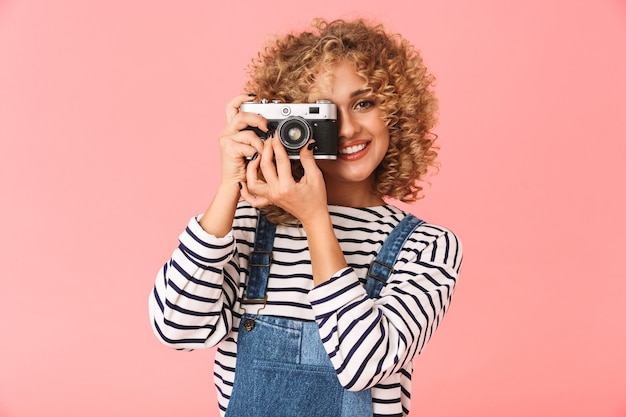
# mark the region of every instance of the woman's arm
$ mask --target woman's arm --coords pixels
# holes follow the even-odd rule
[[[374,386],[407,365],[424,347],[438,326],[449,307],[457,279],[462,257],[461,244],[453,233],[443,228],[430,225],[421,225],[403,248],[399,261],[394,267],[394,272],[381,292],[380,299],[370,299],[351,267],[340,271],[329,280],[310,291],[309,296],[326,350],[337,372],[342,385],[351,390],[361,390]]]
[[[334,232],[328,208],[326,190],[323,176],[314,159],[312,147],[303,147],[300,152],[300,158],[304,171],[303,177],[297,182],[293,179],[288,155],[277,137],[266,140],[261,158],[249,164],[247,180],[241,191],[242,197],[256,208],[272,204],[280,206],[299,220],[307,234],[314,282],[317,285],[327,280],[339,270],[348,266]],[[259,167],[265,179],[260,179],[258,175]]]
[[[179,238],[179,246],[173,253],[171,258],[161,269],[157,275],[154,287],[149,298],[150,317],[154,332],[158,339],[167,346],[179,349],[194,349],[210,347],[216,344],[226,336],[232,327],[232,309],[236,299],[238,283],[236,273],[236,249],[232,232],[222,238],[218,238],[205,232],[194,217]]]
[[[211,203],[200,220],[192,219],[179,239],[180,244],[158,274],[149,302],[151,320],[155,334],[163,343],[176,348],[191,349],[212,346],[228,334],[232,325],[232,309],[236,301],[238,282],[238,270],[235,241],[232,231],[235,214],[240,197],[239,184],[245,180],[247,160],[263,150],[263,142],[255,133],[244,128],[252,126],[267,130],[267,122],[262,116],[238,111],[240,105],[251,98],[246,95],[239,95],[226,105],[226,126],[220,134],[219,141],[221,164],[221,174],[220,183]]]

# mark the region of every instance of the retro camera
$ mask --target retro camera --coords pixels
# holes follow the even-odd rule
[[[267,119],[269,132],[277,131],[281,142],[284,146],[290,159],[299,159],[299,151],[312,137],[316,142],[316,147],[313,153],[315,159],[336,159],[338,138],[337,112],[336,105],[327,100],[319,100],[314,103],[283,103],[277,100],[270,102],[265,99],[260,102],[244,102],[240,107],[240,111],[256,113]],[[252,130],[263,140],[267,139],[267,133],[253,127],[246,128]]]

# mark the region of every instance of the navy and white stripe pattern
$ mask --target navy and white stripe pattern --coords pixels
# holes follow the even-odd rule
[[[393,273],[377,300],[368,298],[363,285],[368,267],[391,230],[407,214],[392,206],[361,208],[329,206],[334,228],[349,267],[339,271],[325,283],[313,288],[310,259],[304,229],[293,226],[277,226],[268,290],[268,300],[262,314],[317,321],[323,343],[343,386],[351,390],[372,389],[374,415],[379,416],[399,416],[408,414],[410,402],[412,359],[419,354],[441,321],[450,304],[462,260],[462,247],[456,236],[446,228],[426,223],[418,227],[402,249]],[[150,314],[155,335],[167,346],[183,350],[217,347],[214,375],[220,409],[224,414],[233,387],[236,352],[237,329],[243,309],[239,302],[245,288],[249,256],[252,249],[257,218],[257,211],[245,203],[239,203],[232,231],[222,239],[207,234],[193,217],[179,239],[180,244],[158,275],[150,299]],[[244,305],[247,312],[255,314],[262,305]]]

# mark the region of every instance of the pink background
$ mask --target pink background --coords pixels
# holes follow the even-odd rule
[[[474,416],[626,417],[626,197],[626,7],[623,1],[537,0],[506,2],[496,0],[394,1],[366,0],[266,1],[8,0],[0,1],[0,350],[0,415],[13,417],[136,416],[208,416],[218,414],[212,380],[212,350],[183,353],[162,347],[151,334],[146,301],[157,270],[169,255],[189,217],[204,209],[217,184],[218,164],[216,137],[223,125],[225,101],[242,91],[243,68],[268,34],[303,26],[313,17],[375,17],[416,44],[439,81],[437,89],[441,100],[441,173],[433,179],[426,198],[408,209],[422,217],[452,227],[465,242],[465,263],[455,300],[443,325],[416,364],[412,416],[443,417]]]

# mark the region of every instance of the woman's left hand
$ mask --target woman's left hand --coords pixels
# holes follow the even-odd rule
[[[326,188],[323,176],[313,156],[313,140],[301,149],[299,154],[301,163],[304,169],[304,176],[297,182],[292,175],[290,158],[278,137],[270,137],[265,141],[263,151],[258,158],[248,163],[247,170],[247,183],[242,184],[241,196],[254,207],[260,208],[269,205],[276,205],[290,213],[304,224],[306,223],[313,224],[318,216],[328,216]],[[259,166],[264,178],[259,177]]]
[[[314,285],[318,285],[328,280],[338,271],[347,267],[344,255],[335,235],[327,203],[326,187],[323,175],[314,158],[311,143],[301,149],[299,154],[305,175],[297,182],[292,176],[290,160],[280,140],[274,137],[265,141],[261,157],[249,162],[247,169],[247,184],[242,184],[241,196],[256,208],[272,204],[282,208],[297,218],[301,223],[307,237],[311,262]],[[260,166],[264,179],[259,178],[258,170]]]

